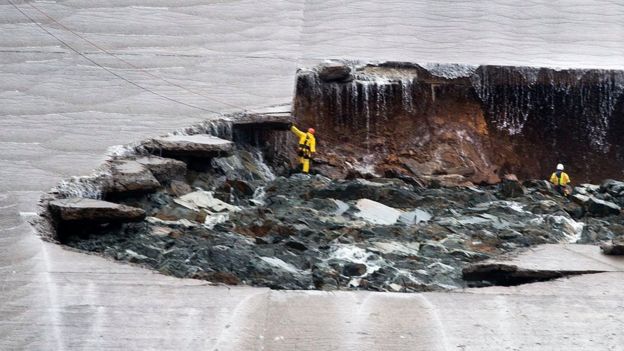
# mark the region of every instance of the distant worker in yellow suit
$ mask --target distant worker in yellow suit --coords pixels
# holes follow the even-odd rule
[[[292,125],[291,130],[299,139],[298,147],[298,151],[299,161],[301,165],[301,169],[303,173],[309,173],[310,165],[310,161],[312,154],[316,152],[316,140],[314,135],[316,131],[312,128],[309,128],[307,132],[304,132],[298,129],[296,126]]]
[[[556,190],[561,194],[565,196],[569,195],[567,189],[568,184],[570,183],[570,179],[567,173],[563,172],[564,168],[563,164],[558,164],[556,168],[556,172],[552,173],[550,178],[550,182],[554,185]]]

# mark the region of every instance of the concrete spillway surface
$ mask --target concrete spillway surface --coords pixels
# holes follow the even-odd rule
[[[402,1],[391,4],[369,1],[348,4],[334,1],[250,1],[191,4],[163,1],[155,5],[123,0],[113,3],[78,2],[0,3],[0,205],[0,350],[200,349],[402,349],[611,349],[621,346],[621,320],[614,311],[622,309],[622,273],[606,273],[511,288],[491,288],[460,294],[401,295],[366,293],[274,292],[266,289],[213,287],[197,281],[175,279],[70,251],[40,241],[23,218],[32,216],[39,196],[65,176],[87,174],[103,160],[107,147],[159,135],[207,118],[217,113],[290,101],[297,64],[332,57],[397,60],[532,65],[618,67],[624,48],[620,39],[623,8],[613,0],[590,6],[577,2],[562,6],[549,2],[520,4],[503,1],[480,1],[471,3]]]

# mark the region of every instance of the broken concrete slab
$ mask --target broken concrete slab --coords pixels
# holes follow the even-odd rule
[[[294,121],[294,118],[289,110],[271,110],[273,111],[258,112],[242,114],[231,120],[232,125],[235,129],[241,127],[283,130],[288,130]]]
[[[108,193],[145,192],[153,191],[161,186],[159,182],[146,166],[136,161],[128,160],[124,160],[122,161],[113,161],[111,168],[112,178],[109,184],[105,185],[105,192]]]
[[[160,183],[168,183],[172,180],[179,180],[184,179],[187,171],[187,167],[185,163],[181,161],[169,158],[165,158],[156,156],[144,156],[136,159],[135,161],[144,166],[149,170]]]
[[[197,134],[193,135],[173,135],[151,139],[143,144],[146,149],[155,154],[161,154],[167,156],[181,156],[203,158],[226,154],[230,153],[233,148],[233,142],[210,135],[206,134]]]
[[[467,267],[463,271],[464,280],[485,282],[496,285],[513,285],[546,280],[573,275],[606,272],[624,272],[624,257],[613,257],[601,255],[597,246],[589,245],[565,244],[545,244],[509,257],[480,262]]]
[[[145,211],[139,208],[114,203],[105,201],[83,198],[71,198],[51,201],[48,206],[52,214],[57,220],[69,222],[94,222],[98,223],[117,222],[134,222],[143,220],[145,217]]]

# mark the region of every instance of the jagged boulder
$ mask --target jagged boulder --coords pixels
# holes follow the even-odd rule
[[[613,196],[617,196],[624,195],[624,182],[619,181],[611,179],[608,179],[603,182],[600,186],[599,192],[607,193]]]
[[[351,75],[351,68],[341,63],[325,63],[320,65],[318,69],[318,75],[321,80],[327,82],[345,82],[350,81],[354,78]]]
[[[601,245],[601,249],[604,254],[607,255],[624,255],[624,237],[618,237],[611,240],[613,241],[609,244],[604,243],[606,244]]]
[[[585,214],[585,209],[582,205],[575,202],[570,202],[566,204],[565,204],[563,208],[571,217],[575,219],[579,219],[583,217]]]
[[[190,185],[184,182],[176,180],[172,180],[169,185],[168,189],[170,194],[174,196],[179,197],[187,194],[193,192],[193,190]]]
[[[345,201],[350,200],[357,200],[362,198],[366,198],[386,205],[400,208],[407,207],[416,207],[421,198],[415,192],[406,187],[399,187],[360,179],[339,183],[334,183],[321,189],[313,189],[307,196],[311,198],[332,198]]]
[[[48,204],[50,211],[56,220],[63,222],[92,222],[97,223],[120,222],[134,222],[143,220],[145,217],[145,211],[139,208],[98,200],[82,198],[71,198],[67,199],[55,200]]]
[[[540,193],[549,195],[553,194],[553,189],[552,185],[549,181],[543,180],[527,180],[522,183],[522,185],[526,188],[530,188],[534,191],[540,192]]]
[[[105,188],[105,193],[149,192],[153,191],[160,187],[161,185],[147,167],[137,161],[127,160],[121,161],[113,161],[111,168],[112,178],[110,182]]]
[[[587,200],[586,204],[588,213],[589,213],[595,216],[603,216],[616,215],[620,214],[621,208],[616,204],[612,202],[598,199],[598,198],[592,196]]]
[[[579,186],[583,188],[584,188],[587,193],[592,194],[593,194],[597,192],[600,190],[600,186],[598,185],[586,183],[584,183]]]
[[[590,196],[577,193],[579,194],[575,194],[570,197],[571,200],[579,205],[583,206],[587,204],[587,203],[590,199]]]
[[[135,159],[136,162],[146,167],[160,183],[168,183],[174,180],[183,180],[187,171],[187,167],[185,163],[181,161],[169,158],[165,158],[154,156],[146,156]]]
[[[506,175],[500,185],[499,193],[502,197],[507,198],[512,198],[522,196],[527,193],[527,189],[520,183],[515,175]]]
[[[360,276],[364,275],[367,271],[367,267],[365,264],[359,263],[348,263],[343,266],[343,267],[342,271],[343,275],[350,277],[356,276]]]

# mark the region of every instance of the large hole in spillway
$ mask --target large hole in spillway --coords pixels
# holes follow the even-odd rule
[[[298,72],[294,106],[281,113],[241,113],[143,142],[106,162],[92,177],[69,179],[43,200],[52,239],[73,248],[145,266],[165,274],[231,284],[245,284],[284,289],[355,289],[410,292],[467,287],[461,271],[466,265],[522,248],[545,243],[571,242],[580,238],[589,208],[571,203],[553,192],[546,181],[535,180],[522,183],[510,178],[499,184],[503,175],[514,171],[522,178],[537,178],[550,171],[551,163],[566,162],[573,177],[592,179],[584,165],[590,164],[599,176],[611,174],[620,160],[605,161],[621,146],[604,125],[619,129],[620,91],[614,84],[619,75],[611,71],[562,71],[501,67],[438,66],[427,68],[412,64],[391,63],[376,65],[328,64]],[[302,130],[315,127],[318,144],[310,176],[297,173],[297,139],[289,130],[291,121]],[[559,126],[565,120],[570,129],[595,125],[590,134],[574,133],[578,145],[563,149]],[[482,280],[507,285],[556,277],[490,275]],[[612,187],[582,186],[588,195],[616,198],[617,183]],[[611,215],[613,207],[592,208],[592,215]],[[584,117],[574,121],[561,119],[569,113],[580,115],[581,103]],[[581,239],[590,242],[604,239],[596,232]],[[573,160],[570,149],[583,151]],[[599,134],[600,145],[590,141]]]

